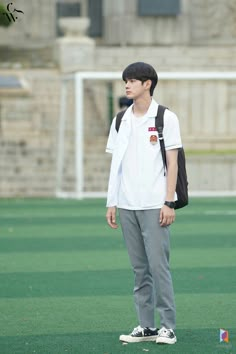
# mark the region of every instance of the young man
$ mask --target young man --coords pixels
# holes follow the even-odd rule
[[[167,170],[165,174],[163,164],[158,136],[155,126],[155,118],[159,104],[152,97],[158,78],[157,73],[151,65],[142,62],[138,62],[129,65],[123,72],[122,77],[125,83],[126,97],[133,100],[133,105],[127,109],[122,119],[118,133],[115,127],[116,117],[112,123],[108,140],[106,151],[112,154],[112,158],[108,190],[106,216],[108,225],[115,230],[118,226],[116,219],[116,209],[118,208],[122,230],[135,278],[134,293],[134,298],[139,324],[130,334],[120,336],[120,340],[126,342],[156,341],[156,343],[174,344],[176,341],[175,330],[175,308],[174,295],[169,265],[169,254],[170,250],[169,237],[169,227],[175,220],[174,204],[177,175],[177,150],[182,146],[178,120],[173,112],[166,110],[164,116],[164,126],[163,133],[165,141],[167,164]],[[155,312],[157,308],[160,317],[161,329],[157,330],[155,323]]]

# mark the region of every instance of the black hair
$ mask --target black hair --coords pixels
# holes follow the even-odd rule
[[[122,78],[125,82],[130,79],[133,79],[140,80],[142,83],[148,80],[151,80],[152,82],[150,89],[150,95],[153,96],[153,93],[158,81],[158,76],[154,68],[149,64],[142,62],[136,62],[127,66],[124,70],[122,74]]]

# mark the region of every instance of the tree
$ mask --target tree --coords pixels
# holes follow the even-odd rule
[[[4,4],[0,3],[0,26],[5,27],[11,26],[12,22],[13,21],[9,20],[9,17],[8,12],[6,6]]]

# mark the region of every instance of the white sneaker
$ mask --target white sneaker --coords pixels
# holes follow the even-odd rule
[[[122,334],[119,338],[120,341],[128,343],[133,343],[151,341],[156,341],[157,337],[158,331],[157,329],[153,330],[147,327],[143,328],[139,326],[135,328],[134,328],[132,332],[130,334],[126,335]]]
[[[171,329],[167,329],[164,327],[162,327],[158,332],[157,338],[156,341],[157,344],[175,344],[177,341],[177,339],[173,330]]]

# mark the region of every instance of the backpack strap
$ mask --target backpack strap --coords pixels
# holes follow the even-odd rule
[[[164,139],[163,135],[164,119],[164,114],[166,109],[168,109],[167,107],[160,105],[158,105],[158,109],[157,114],[155,118],[155,126],[158,132],[158,136],[160,144],[161,151],[164,169],[164,176],[167,169],[167,165],[166,156]]]
[[[118,133],[122,118],[124,115],[126,111],[126,110],[126,109],[119,112],[118,113],[116,117],[116,121],[115,126],[117,133]]]

